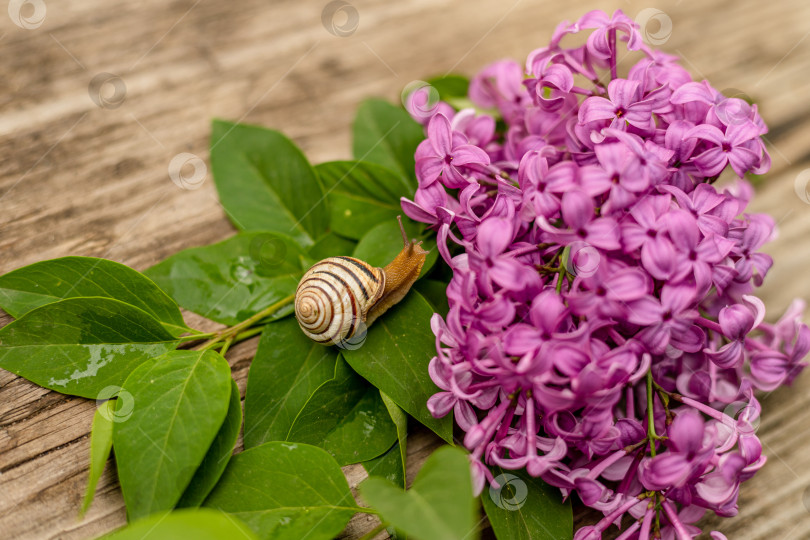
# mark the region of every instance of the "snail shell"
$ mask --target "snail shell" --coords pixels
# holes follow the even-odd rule
[[[322,344],[336,344],[353,336],[360,326],[364,325],[369,311],[379,300],[383,294],[386,282],[386,276],[383,270],[351,257],[330,257],[315,264],[303,276],[296,290],[295,307],[295,314],[302,331],[311,339]]]
[[[319,343],[339,345],[370,325],[391,307],[403,299],[419,276],[428,252],[423,249],[420,241],[408,240],[402,221],[398,218],[404,246],[398,255],[383,268],[376,268],[363,261],[350,257],[331,257],[318,262],[304,274],[297,288],[295,298],[295,314],[302,331],[311,339]]]

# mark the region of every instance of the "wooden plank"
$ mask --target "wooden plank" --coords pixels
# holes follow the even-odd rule
[[[47,2],[47,16],[41,28],[23,31],[3,15],[0,25],[0,273],[42,259],[74,254],[108,257],[142,269],[183,248],[221,240],[234,232],[220,208],[209,176],[199,189],[188,191],[177,188],[166,173],[169,161],[179,152],[191,152],[206,160],[210,118],[221,117],[279,128],[294,138],[314,161],[349,157],[351,119],[361,98],[374,94],[395,100],[408,81],[454,70],[468,73],[504,56],[521,59],[548,39],[558,20],[575,18],[595,6],[612,11],[614,3],[577,0],[564,4],[529,0],[501,3],[359,0],[351,2],[361,18],[357,32],[345,38],[329,34],[320,22],[324,2],[244,0],[237,5],[209,0],[145,1],[140,3],[88,1],[69,5]],[[771,212],[780,224],[781,236],[767,248],[777,262],[761,292],[770,310],[777,315],[795,297],[810,297],[806,276],[810,257],[810,207],[794,194],[795,178],[810,165],[810,102],[805,98],[810,86],[810,4],[796,0],[726,2],[711,0],[698,3],[669,3],[663,6],[674,25],[664,50],[684,56],[684,65],[696,76],[709,78],[718,89],[737,88],[756,99],[772,129],[769,138],[775,165],[752,206],[754,211]],[[92,402],[49,392],[0,370],[0,531],[13,538],[88,538],[124,523],[123,503],[113,473],[104,473],[94,506],[81,522],[76,516],[86,480]],[[810,382],[805,375],[793,389],[783,389],[762,398],[765,411],[760,431],[770,462],[741,492],[739,517],[709,521],[732,538],[800,538],[810,536],[810,453],[804,451],[810,414]],[[100,108],[90,99],[88,84],[103,71],[119,75],[126,86],[126,98],[118,108]],[[418,430],[409,441],[409,477],[439,442],[428,434]],[[236,346],[228,355],[242,393],[255,340]],[[370,516],[357,516],[342,536],[355,539],[377,524]],[[618,3],[631,17],[650,5],[644,2]],[[365,476],[358,466],[345,469],[353,486]],[[215,327],[190,314],[187,320],[201,330]],[[593,515],[579,513],[578,519],[593,522]],[[0,314],[0,325],[11,319]]]

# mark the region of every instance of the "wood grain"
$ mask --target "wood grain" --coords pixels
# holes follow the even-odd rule
[[[590,9],[622,9],[632,16],[651,6],[663,10],[673,23],[673,32],[662,48],[681,56],[693,76],[709,78],[718,89],[738,88],[758,102],[772,132],[768,136],[774,164],[753,205],[753,210],[772,213],[779,223],[782,235],[767,248],[777,262],[761,292],[774,318],[795,297],[809,298],[810,207],[793,192],[797,177],[810,163],[810,4],[801,0],[670,2],[543,2],[536,0],[502,2],[350,0],[359,15],[359,28],[347,38],[330,34],[320,20],[326,1],[178,0],[45,2],[48,12],[41,27],[25,31],[0,12],[0,273],[40,260],[72,254],[107,257],[142,270],[182,248],[219,241],[235,232],[220,209],[210,177],[196,190],[180,190],[167,175],[168,162],[179,152],[190,152],[206,160],[210,118],[219,117],[275,127],[290,135],[315,162],[350,157],[350,125],[358,101],[373,94],[395,100],[409,81],[451,71],[471,73],[487,63],[507,56],[522,60],[529,51],[546,43],[557,21],[575,18]],[[0,370],[0,535],[10,538],[90,538],[124,524],[123,503],[111,465],[103,475],[93,507],[82,521],[76,518],[87,475],[92,402],[47,391]],[[737,518],[708,520],[730,538],[781,540],[810,537],[810,387],[806,375],[794,387],[763,396],[764,413],[760,432],[770,462],[753,480],[743,485]],[[117,74],[126,86],[125,100],[116,108],[99,108],[91,98],[87,85],[99,73]],[[235,346],[227,355],[242,393],[256,340]],[[418,428],[409,441],[410,478],[438,441]],[[355,539],[376,525],[372,517],[360,516],[353,519],[341,537]],[[358,465],[344,469],[353,486],[366,475]],[[213,326],[190,313],[187,322],[205,330]],[[578,512],[578,520],[593,520],[592,515]]]

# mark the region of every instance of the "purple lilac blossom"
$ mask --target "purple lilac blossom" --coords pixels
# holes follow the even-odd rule
[[[417,189],[413,201],[402,199],[405,214],[437,230],[440,253],[454,273],[447,290],[449,313],[432,319],[437,354],[430,363],[430,375],[440,390],[426,404],[437,418],[453,411],[471,458],[475,487],[480,492],[492,477],[488,466],[524,469],[604,514],[604,520],[576,531],[575,539],[599,539],[609,526],[619,526],[623,540],[690,539],[702,532],[694,525],[708,509],[722,516],[735,516],[740,483],[751,477],[766,461],[755,429],[761,409],[753,392],[789,384],[805,366],[803,359],[810,349],[810,329],[800,321],[804,303],[797,301],[775,325],[764,322],[765,307],[753,293],[771,267],[771,257],[757,251],[774,235],[774,221],[766,215],[744,213],[753,192],[742,176],[766,172],[771,162],[761,136],[768,131],[755,106],[723,95],[705,81],[695,83],[674,57],[648,48],[634,22],[619,10],[612,15],[593,10],[574,23],[559,24],[549,45],[531,52],[524,70],[509,59],[488,66],[470,82],[469,98],[477,108],[457,111],[445,103],[412,113],[427,129],[416,154]],[[624,79],[619,77],[616,61],[620,45],[640,57]],[[584,46],[564,48],[564,37],[590,30]],[[717,188],[716,182],[723,171],[740,179]]]

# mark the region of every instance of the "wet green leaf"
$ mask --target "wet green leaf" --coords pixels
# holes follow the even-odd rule
[[[328,229],[328,218],[322,189],[317,177],[307,159],[294,143],[279,132],[260,127],[215,120],[212,125],[210,156],[213,175],[222,205],[231,220],[238,229],[252,231],[271,231],[291,236],[302,245],[310,245]]]
[[[302,260],[304,253],[299,245],[287,236],[266,232],[251,232],[238,234],[224,241],[209,246],[190,248],[171,256],[144,272],[166,291],[183,307],[212,320],[229,325],[234,325],[295,292],[298,281],[303,273]],[[292,304],[278,311],[276,316],[283,316],[292,312]]]
[[[80,516],[84,515],[92,503],[98,482],[102,474],[111,451],[115,401],[104,401],[97,409],[92,422],[90,440],[90,463],[88,481],[84,499],[80,511]]]
[[[508,471],[495,467],[493,473],[501,487],[485,489],[481,497],[482,503],[497,538],[507,540],[571,540],[573,536],[573,520],[570,500],[563,504],[560,490],[550,486],[539,479],[531,477],[524,470]]]
[[[476,504],[472,494],[472,486],[469,460],[466,453],[458,449],[446,446],[440,448],[430,456],[417,475],[411,487],[407,492],[383,478],[371,477],[359,486],[363,497],[371,506],[379,511],[384,522],[390,523],[393,527],[421,540],[469,540],[478,538]]]
[[[392,261],[403,248],[403,241],[398,222],[394,219],[380,224],[367,231],[356,247],[352,256],[361,260],[365,261],[373,266],[383,267]],[[438,254],[436,246],[435,234],[424,237],[422,247],[429,251],[419,277],[426,275],[436,262]],[[403,219],[403,224],[409,239],[420,238],[421,226],[408,219]]]
[[[407,451],[407,415],[404,410],[400,407],[388,396],[384,392],[380,391],[381,397],[389,413],[390,418],[394,423],[396,427],[400,456],[400,464],[402,469],[403,481],[406,475]]]
[[[176,303],[146,276],[122,264],[113,261],[96,258],[71,256],[35,263],[0,276],[0,307],[15,318],[19,318],[32,309],[67,298],[82,297],[98,297],[113,298],[141,309],[160,321],[172,335],[177,336],[189,330],[185,323]]]
[[[226,417],[201,464],[195,473],[176,507],[195,507],[201,505],[221,476],[233,452],[242,424],[242,410],[240,394],[236,382],[231,380],[231,388],[230,401]]]
[[[219,511],[208,509],[186,509],[168,513],[159,513],[137,521],[120,529],[102,537],[105,540],[176,540],[184,538],[192,538],[196,540],[258,540],[250,528],[238,519]]]
[[[176,505],[201,463],[225,419],[229,407],[231,388],[230,368],[224,358],[214,351],[173,351],[143,364],[132,372],[124,383],[121,393],[128,392],[132,396],[133,410],[128,418],[118,418],[114,426],[113,437],[119,480],[126,505],[128,518],[132,520],[157,512],[171,509]]]
[[[353,126],[353,154],[355,159],[375,163],[395,171],[407,180],[412,190],[416,190],[416,180],[414,166],[414,154],[417,146],[425,137],[421,126],[404,110],[380,99],[367,99],[359,106]]]
[[[335,366],[334,378],[322,384],[312,395],[294,420],[286,439],[292,442],[301,442],[321,447],[331,454],[341,466],[361,462],[383,454],[397,438],[397,431],[379,391],[354,372],[340,356]]]
[[[157,356],[175,348],[177,341],[159,322],[146,312],[118,300],[91,297],[87,298],[70,298],[33,309],[19,319],[0,329],[0,367],[42,386],[62,393],[97,399],[101,391],[110,386],[120,386],[133,369],[151,357]]]
[[[395,485],[404,489],[406,485],[406,480],[404,468],[403,469],[399,440],[394,445],[381,455],[363,462],[364,467],[369,476],[377,476],[386,479]]]
[[[355,371],[382,391],[408,413],[448,442],[452,442],[452,414],[440,419],[433,418],[426,406],[428,398],[438,391],[428,372],[428,364],[435,353],[435,339],[430,327],[433,310],[420,294],[412,290],[403,300],[375,322],[368,332],[365,343],[357,349],[343,351],[345,358]]]
[[[449,306],[446,291],[447,287],[447,283],[438,280],[430,279],[420,279],[413,287],[426,299],[433,309],[443,317],[446,317],[449,310]]]
[[[369,475],[380,476],[387,479],[396,485],[405,488],[406,482],[407,415],[394,401],[380,390],[380,396],[396,429],[397,435],[397,441],[386,453],[376,458],[367,461],[363,464]]]
[[[441,100],[446,101],[451,98],[467,97],[470,82],[468,78],[464,76],[456,74],[448,74],[427,79],[427,83],[435,88],[438,93]]]
[[[205,506],[229,512],[244,521],[263,538],[278,540],[328,540],[338,534],[353,515],[360,510],[356,505],[343,473],[334,458],[322,449],[301,443],[271,442],[250,449],[232,458],[220,481],[206,501]]]
[[[265,327],[249,372],[245,401],[245,425],[244,440],[246,449],[266,442],[285,440],[296,417],[318,387],[334,377],[338,349],[317,344],[303,334],[294,318],[289,318],[270,324]]]
[[[315,169],[322,181],[330,209],[330,228],[334,232],[348,238],[359,239],[371,228],[382,222],[395,221],[397,216],[402,214],[399,197],[408,197],[412,195],[410,187],[394,171],[372,163],[357,161],[335,161],[316,165]]]
[[[308,250],[308,263],[307,267],[321,260],[329,257],[350,255],[354,250],[357,243],[354,241],[332,233],[329,233],[321,238]]]

